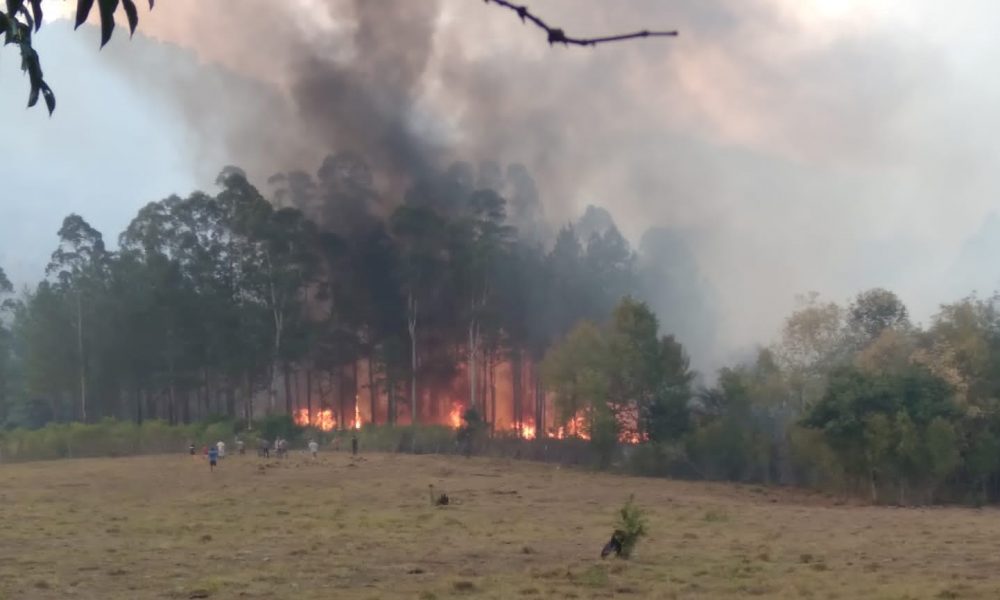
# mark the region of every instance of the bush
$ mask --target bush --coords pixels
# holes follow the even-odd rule
[[[687,457],[683,447],[677,444],[649,442],[626,448],[626,454],[628,459],[627,468],[634,475],[664,477],[686,475],[690,476]]]
[[[821,431],[799,427],[794,427],[789,430],[788,438],[795,482],[800,485],[829,490],[842,490],[846,488],[847,478],[841,463],[836,454],[825,440]]]
[[[51,423],[39,429],[17,429],[0,432],[0,459],[7,461],[42,460],[60,458],[115,457],[139,454],[184,452],[190,442],[199,445],[231,440],[234,430],[233,423],[229,421],[172,426],[163,421],[147,420],[140,425],[132,422],[105,419],[96,423],[86,424],[77,422],[65,424]]]
[[[267,440],[273,440],[279,436],[291,443],[296,443],[301,440],[305,432],[305,428],[295,424],[293,418],[287,415],[274,415],[262,418],[256,421],[256,429],[259,436]],[[234,432],[230,431],[230,435]]]
[[[644,512],[634,504],[634,495],[630,495],[629,499],[619,512],[618,520],[616,524],[616,535],[620,536],[621,550],[620,557],[624,559],[630,558],[633,551],[639,540],[647,534],[647,523]]]

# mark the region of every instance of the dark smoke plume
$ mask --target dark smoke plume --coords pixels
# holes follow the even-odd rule
[[[721,318],[706,335],[728,349],[769,338],[792,307],[795,294],[812,289],[837,299],[873,283],[872,259],[858,242],[895,243],[883,217],[902,164],[922,177],[906,181],[907,205],[931,206],[934,185],[955,180],[940,171],[941,156],[954,152],[975,166],[979,156],[938,126],[949,109],[934,93],[951,74],[926,39],[892,30],[876,17],[832,23],[816,19],[810,4],[782,0],[662,1],[537,0],[531,8],[578,36],[663,27],[682,30],[682,38],[601,46],[596,49],[550,47],[539,33],[497,7],[470,0],[312,0],[216,2],[176,0],[159,4],[139,28],[143,34],[185,47],[195,55],[182,60],[164,46],[139,51],[140,40],[111,44],[130,76],[179,111],[189,128],[203,181],[211,181],[222,164],[240,164],[261,187],[272,173],[316,172],[326,156],[347,152],[368,162],[379,203],[397,204],[412,181],[454,162],[523,164],[534,178],[550,231],[576,219],[590,203],[606,207],[634,247],[651,225],[680,232],[693,260],[648,269],[656,273],[680,273],[687,280],[716,290]],[[665,286],[663,306],[698,304]],[[901,272],[895,259],[878,267],[885,272]],[[535,196],[535,183],[521,190]]]

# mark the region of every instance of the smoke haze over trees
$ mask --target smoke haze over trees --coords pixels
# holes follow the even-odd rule
[[[997,279],[978,253],[960,253],[963,242],[985,224],[996,193],[981,167],[991,154],[992,122],[958,123],[946,130],[933,124],[991,113],[980,105],[992,84],[973,74],[990,49],[970,46],[975,36],[952,38],[948,32],[975,29],[969,13],[942,13],[931,3],[906,4],[906,19],[889,2],[884,11],[857,6],[841,12],[774,0],[748,3],[628,3],[628,9],[575,9],[572,2],[546,2],[544,13],[567,30],[587,34],[666,23],[685,32],[677,40],[603,47],[598,52],[551,50],[539,34],[495,7],[464,1],[405,3],[306,2],[278,3],[250,1],[227,7],[177,0],[144,14],[135,40],[115,39],[97,56],[97,31],[68,32],[68,23],[49,23],[36,38],[63,101],[51,123],[32,113],[12,135],[36,140],[73,180],[73,194],[51,180],[33,190],[18,178],[9,193],[36,201],[4,208],[1,256],[16,284],[29,283],[50,250],[6,224],[28,218],[34,229],[57,229],[53,214],[84,213],[102,230],[117,231],[142,204],[180,190],[209,187],[221,164],[240,164],[261,190],[272,173],[316,169],[328,153],[352,151],[371,163],[380,195],[392,207],[415,173],[461,160],[524,164],[534,177],[550,230],[577,219],[588,205],[606,206],[635,249],[649,226],[665,228],[686,245],[719,317],[701,339],[686,339],[696,365],[707,371],[773,334],[797,293],[814,288],[835,299],[872,285],[887,285],[910,297],[914,320],[926,321],[942,298],[940,281],[953,297],[973,288],[992,289]],[[120,188],[97,190],[86,174],[139,142],[151,146],[138,181],[139,165],[119,171]],[[82,138],[83,127],[108,146],[82,150],[48,136]],[[33,144],[12,168],[27,173]],[[104,91],[100,103],[84,97],[90,87]],[[120,119],[103,122],[110,101]],[[88,72],[94,86],[77,81],[76,72]],[[956,130],[979,131],[982,135],[954,136]],[[20,111],[24,95],[8,99]],[[690,321],[662,313],[665,322]]]

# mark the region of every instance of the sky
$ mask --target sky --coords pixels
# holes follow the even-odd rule
[[[529,4],[549,21],[581,35],[655,28],[680,29],[677,39],[645,40],[594,49],[548,47],[542,35],[500,8],[466,0],[390,1],[364,4],[343,0],[240,1],[170,0],[141,15],[139,33],[131,40],[120,34],[101,52],[93,27],[74,32],[64,20],[47,24],[35,40],[60,105],[51,119],[41,109],[24,110],[28,86],[10,49],[0,49],[0,103],[7,140],[0,175],[0,263],[22,285],[40,278],[63,215],[77,211],[112,240],[146,202],[211,186],[215,174],[228,163],[243,166],[257,182],[288,167],[314,170],[329,150],[359,149],[389,175],[411,169],[414,157],[521,162],[535,175],[548,218],[556,225],[575,219],[589,203],[605,206],[635,246],[649,226],[668,228],[689,245],[699,273],[715,295],[719,321],[703,364],[715,364],[775,338],[797,295],[811,290],[838,303],[871,286],[896,290],[918,321],[928,322],[939,305],[972,292],[989,293],[1000,283],[1000,180],[995,174],[1000,156],[1000,78],[993,76],[1000,43],[990,25],[999,21],[1000,6],[981,0],[945,4],[926,0],[740,0],[612,3],[599,0],[537,0]]]

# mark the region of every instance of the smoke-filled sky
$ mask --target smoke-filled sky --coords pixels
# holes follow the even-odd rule
[[[23,111],[27,88],[14,51],[0,49],[0,101],[6,140],[0,172],[0,263],[22,284],[40,277],[63,215],[78,211],[112,239],[145,202],[206,187],[224,164],[242,165],[258,183],[280,169],[314,170],[330,150],[353,150],[369,158],[390,196],[413,174],[458,159],[524,163],[536,178],[548,217],[557,225],[577,217],[589,203],[606,207],[635,246],[648,227],[667,227],[688,244],[721,315],[701,367],[775,336],[797,293],[813,290],[839,302],[865,287],[884,286],[899,292],[917,318],[926,321],[938,305],[971,291],[990,292],[1000,281],[999,177],[994,175],[1000,152],[1000,79],[994,76],[1000,42],[993,30],[1000,8],[993,2],[966,0],[957,5],[927,0],[676,0],[533,0],[531,7],[550,22],[580,36],[644,28],[677,28],[682,36],[590,48],[549,48],[541,31],[522,25],[511,12],[474,0],[243,0],[239,2],[170,0],[143,14],[135,40],[120,34],[100,53],[94,29],[72,32],[67,22],[49,23],[35,39],[60,105],[50,120],[41,109]]]

